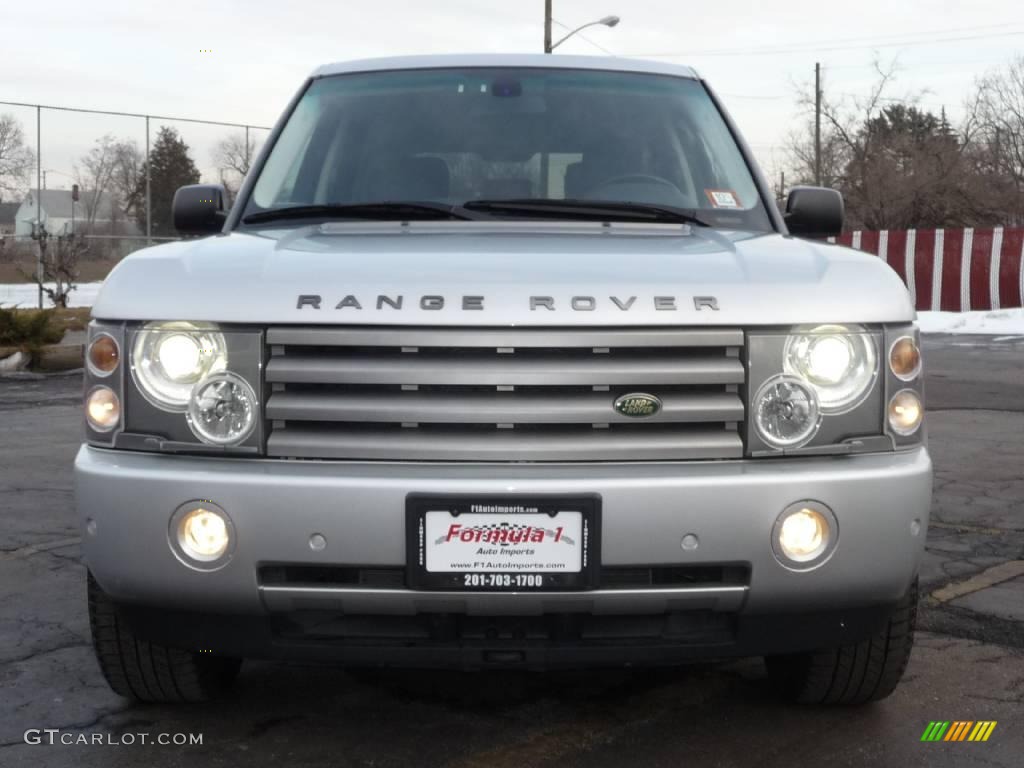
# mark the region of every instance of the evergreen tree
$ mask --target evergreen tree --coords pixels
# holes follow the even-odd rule
[[[147,161],[152,163],[150,183],[151,187],[151,204],[152,208],[151,221],[153,236],[174,236],[178,234],[173,225],[172,205],[175,192],[181,186],[199,183],[200,174],[188,153],[189,149],[176,130],[168,127],[161,127],[158,133]],[[145,206],[138,206],[137,220],[140,228],[144,233],[146,227]],[[145,165],[140,178],[145,178]]]

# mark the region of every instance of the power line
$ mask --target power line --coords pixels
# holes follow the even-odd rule
[[[927,38],[936,35],[962,34],[969,32],[979,32],[983,30],[989,30],[1006,31],[1008,27],[1020,27],[1024,22],[1010,22],[1012,23],[986,25],[967,27],[961,27],[939,30],[928,30],[909,33],[897,33],[885,35],[874,34],[867,36],[863,36],[843,38],[835,38],[823,42],[827,44],[835,44],[865,42],[872,42],[880,40],[888,40],[923,37]],[[759,49],[774,49],[791,47],[782,45],[775,45],[771,46],[760,46]],[[796,45],[810,45],[821,44],[822,40],[815,43],[799,43]]]
[[[826,41],[813,44],[794,44],[790,46],[777,46],[761,48],[710,49],[685,52],[631,53],[621,55],[628,57],[650,57],[667,58],[709,56],[762,56],[787,55],[898,47],[916,47],[987,39],[1004,38],[1024,35],[1024,30],[975,35],[962,35],[940,38],[930,36],[919,40],[917,36],[890,42],[878,42],[877,37],[874,42],[849,45],[833,45],[836,41]]]
[[[0,101],[0,105],[27,107],[60,111],[142,118],[150,118],[158,120],[244,128],[253,128],[263,130],[272,130],[268,127],[246,124],[190,118],[174,117],[125,112],[56,106],[8,101]]]
[[[773,101],[791,98],[783,95],[750,95],[742,94],[720,93],[718,95],[728,98],[737,99],[762,100],[767,101]]]

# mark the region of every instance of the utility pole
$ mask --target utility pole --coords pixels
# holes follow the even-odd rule
[[[43,309],[43,279],[44,275],[43,258],[45,247],[45,230],[42,223],[41,212],[42,173],[41,150],[41,106],[36,106],[37,127],[37,182],[36,205],[36,223],[40,238],[36,272],[38,287],[38,308]]]
[[[821,109],[822,101],[821,78],[821,64],[816,62],[815,67],[815,179],[815,183],[818,187],[822,185],[822,177],[821,136]]]
[[[544,52],[549,55],[552,51],[552,0],[545,0],[544,44]]]
[[[147,246],[152,245],[151,197],[151,172],[152,158],[150,152],[150,118],[147,114],[145,117],[145,154],[146,158],[145,167],[145,195],[146,217],[146,242]]]

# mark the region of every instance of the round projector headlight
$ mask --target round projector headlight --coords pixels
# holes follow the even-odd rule
[[[833,325],[823,325],[792,335],[787,339],[784,355],[784,371],[805,380],[816,392],[822,413],[841,414],[856,408],[868,395],[877,374],[877,356],[874,338],[860,327]]]
[[[131,368],[134,381],[146,399],[160,409],[175,412],[186,411],[193,388],[199,381],[227,368],[227,351],[224,336],[211,327],[185,322],[150,323],[135,335]]]
[[[215,445],[235,445],[244,441],[253,431],[258,417],[258,405],[255,393],[246,380],[232,372],[219,372],[208,377],[195,386],[188,404],[187,419],[192,432],[203,442]]]
[[[818,399],[813,389],[798,377],[779,375],[764,383],[756,393],[753,406],[755,429],[764,442],[774,448],[796,448],[810,440],[817,431],[821,422]]]

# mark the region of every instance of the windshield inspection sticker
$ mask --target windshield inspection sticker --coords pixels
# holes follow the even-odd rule
[[[741,207],[735,193],[730,190],[720,190],[706,189],[705,192],[713,207],[724,209],[740,209]]]

